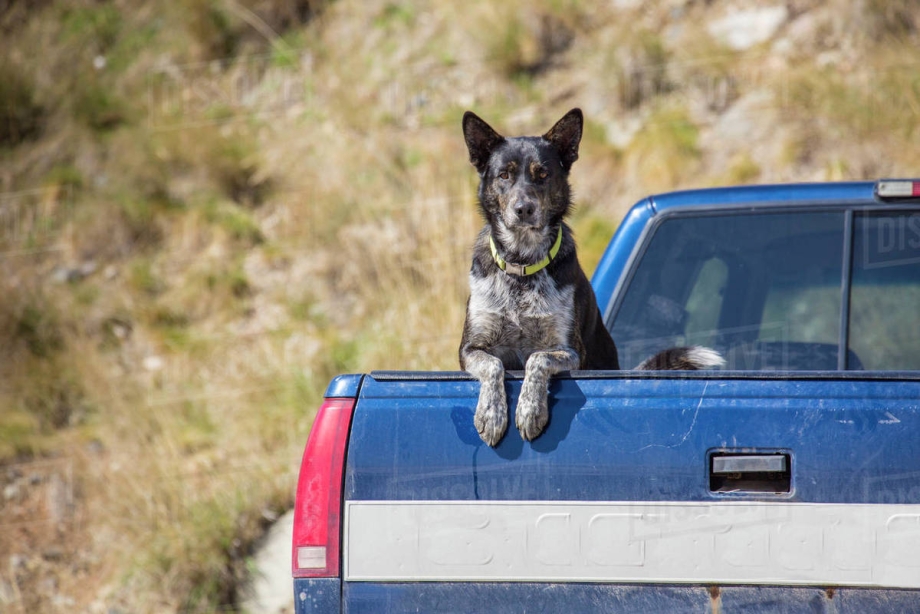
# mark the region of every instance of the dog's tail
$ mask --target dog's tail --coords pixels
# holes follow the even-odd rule
[[[691,347],[676,347],[665,350],[647,359],[638,365],[634,370],[692,370],[711,369],[725,365],[725,360],[717,351],[701,346],[693,346]]]

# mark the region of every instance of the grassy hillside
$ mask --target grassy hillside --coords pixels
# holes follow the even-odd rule
[[[916,53],[920,12],[916,1],[749,3],[616,1],[599,8],[577,0],[448,3],[370,0],[49,0],[0,2],[0,419],[0,556],[1,611],[200,612],[233,610],[254,542],[277,515],[290,507],[300,456],[322,388],[334,373],[378,368],[454,369],[465,300],[469,246],[480,224],[475,207],[475,177],[460,135],[460,116],[471,108],[507,134],[541,133],[572,106],[584,109],[588,126],[572,179],[578,205],[573,221],[585,265],[591,269],[627,207],[648,193],[684,187],[757,182],[832,180],[917,175],[920,168],[920,58]]]

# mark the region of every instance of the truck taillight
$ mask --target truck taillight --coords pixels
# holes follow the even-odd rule
[[[340,563],[340,529],[345,451],[350,424],[356,400],[352,398],[329,398],[324,401],[316,416],[303,457],[296,494],[293,535],[293,577],[333,577],[339,575]]]

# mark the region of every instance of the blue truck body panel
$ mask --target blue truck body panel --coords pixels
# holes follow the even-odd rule
[[[336,377],[330,382],[324,395],[325,398],[353,398],[357,396],[362,381],[364,377],[362,374],[344,374]]]
[[[672,209],[685,209],[702,206],[710,207],[727,205],[733,207],[746,206],[767,207],[793,203],[797,207],[805,207],[817,204],[851,203],[858,202],[872,203],[876,202],[875,192],[876,182],[861,182],[806,183],[740,186],[675,191],[653,196],[654,207],[657,212],[662,213]]]
[[[344,589],[344,608],[341,582],[339,578],[294,580],[295,614],[327,614],[333,612],[352,614],[379,614],[383,603],[390,612],[437,612],[443,614],[488,612],[498,614],[569,612],[581,614],[707,614],[714,612],[753,614],[863,614],[875,612],[920,613],[920,595],[915,591],[777,587],[752,587],[672,586],[535,583],[458,583],[450,585],[429,583],[348,583]]]
[[[345,499],[380,500],[714,501],[734,496],[710,492],[708,454],[714,451],[776,451],[791,455],[792,492],[781,496],[793,501],[833,503],[920,503],[920,456],[915,452],[920,428],[920,373],[902,381],[844,378],[829,372],[824,379],[789,379],[782,374],[746,379],[726,379],[724,374],[675,377],[638,377],[612,372],[606,378],[596,372],[587,377],[556,378],[549,387],[551,422],[541,437],[527,444],[513,427],[495,449],[485,446],[472,425],[479,385],[464,374],[412,381],[369,377],[363,385],[353,420],[345,484]],[[505,386],[513,413],[522,380],[509,378]]]
[[[483,444],[471,423],[479,386],[464,373],[417,373],[372,373],[362,384],[353,421],[344,492],[346,500],[503,501],[789,501],[803,503],[920,504],[920,457],[916,453],[916,434],[920,432],[920,373],[868,373],[857,379],[846,373],[738,373],[661,375],[591,372],[554,379],[550,387],[551,422],[543,436],[529,444],[512,428],[496,449]],[[395,612],[475,612],[684,613],[741,612],[753,614],[783,612],[821,613],[920,612],[920,591],[822,586],[805,587],[714,584],[644,584],[557,582],[343,582],[342,612]],[[709,454],[725,452],[783,452],[791,459],[791,488],[788,494],[742,494],[710,491]],[[513,413],[521,384],[520,374],[512,374],[505,384]]]
[[[294,602],[296,614],[326,614],[342,611],[342,583],[339,577],[333,578],[294,578]]]
[[[627,214],[619,225],[604,254],[595,269],[591,282],[602,314],[606,313],[606,308],[610,305],[613,294],[623,279],[625,271],[635,252],[641,244],[642,237],[647,230],[648,222],[655,214],[653,204],[649,198],[636,204]]]
[[[346,614],[379,614],[383,603],[389,612],[524,614],[568,612],[574,614],[735,614],[819,614],[920,613],[920,599],[915,591],[881,591],[865,589],[847,589],[772,587],[655,586],[539,583],[458,583],[450,585],[426,583],[348,583],[345,589]]]

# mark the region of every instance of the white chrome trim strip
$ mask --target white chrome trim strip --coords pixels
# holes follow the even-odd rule
[[[347,501],[345,506],[344,571],[346,581],[497,581],[834,585],[920,589],[920,505],[888,504],[819,504],[788,502],[607,502],[460,501]]]

